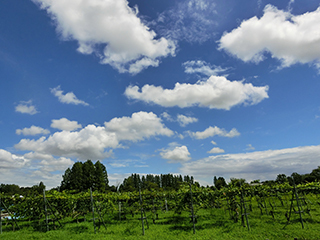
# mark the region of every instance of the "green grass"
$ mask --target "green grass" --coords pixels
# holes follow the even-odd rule
[[[46,232],[46,227],[44,219],[32,222],[19,220],[18,223],[21,229],[13,231],[11,225],[5,226],[6,222],[3,222],[3,232],[0,236],[0,240],[39,239],[59,239],[92,240],[96,239],[125,240],[136,240],[140,239],[157,240],[175,239],[180,240],[210,240],[214,239],[219,240],[231,240],[235,239],[256,240],[276,240],[289,239],[320,240],[320,211],[319,202],[316,196],[310,195],[308,201],[310,202],[309,207],[310,212],[305,211],[302,215],[304,222],[304,230],[302,228],[299,215],[293,211],[288,224],[285,214],[290,208],[290,201],[284,202],[283,207],[279,200],[271,198],[267,200],[267,209],[260,210],[256,201],[252,201],[253,207],[248,216],[250,229],[242,225],[241,218],[236,222],[230,218],[229,212],[226,207],[209,209],[201,209],[197,211],[196,231],[193,235],[193,226],[189,212],[183,211],[180,215],[172,211],[166,212],[158,211],[159,217],[154,224],[152,220],[153,214],[147,211],[147,216],[149,229],[145,223],[145,235],[142,237],[142,226],[138,210],[135,215],[127,214],[125,220],[119,221],[117,213],[104,215],[104,219],[107,229],[101,224],[96,229],[95,235],[91,213],[85,217],[90,220],[84,222],[83,218],[79,218],[79,223],[70,217],[61,220],[62,227],[55,223],[56,229],[50,224],[50,231]],[[271,207],[270,203],[272,203],[274,215],[270,214]]]
[[[179,239],[183,240],[194,239],[210,240],[215,239],[219,240],[234,239],[244,239],[248,240],[253,239],[275,239],[279,240],[284,239],[320,239],[319,213],[315,210],[312,215],[304,215],[305,221],[305,229],[302,229],[298,214],[293,215],[289,224],[284,228],[287,222],[284,216],[282,218],[280,213],[275,215],[275,219],[270,215],[260,215],[260,211],[252,211],[249,216],[250,231],[242,225],[240,220],[236,223],[229,218],[229,214],[224,209],[214,209],[210,210],[199,210],[197,213],[196,234],[193,234],[193,226],[189,218],[190,213],[184,211],[180,214],[176,214],[172,212],[161,212],[158,219],[153,224],[151,212],[148,216],[149,230],[145,224],[145,235],[142,237],[142,226],[138,215],[132,216],[127,215],[127,219],[121,221],[105,218],[107,229],[101,224],[95,235],[92,221],[82,222],[76,223],[74,219],[68,218],[62,221],[62,228],[56,223],[57,229],[46,232],[46,227],[43,221],[39,228],[38,222],[34,223],[20,221],[21,230],[12,231],[12,226],[3,226],[3,232],[0,239],[10,239],[14,240],[23,239],[89,239],[107,239],[122,240],[146,239],[150,240],[155,239]]]

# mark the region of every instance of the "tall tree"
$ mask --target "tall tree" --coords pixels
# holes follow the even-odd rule
[[[93,188],[95,180],[95,169],[94,165],[91,160],[87,160],[85,163],[84,162],[82,167],[83,173],[83,189],[86,190],[92,188]]]
[[[60,189],[61,191],[71,189],[71,178],[72,172],[70,168],[68,168],[65,172],[63,176],[62,177],[63,179],[61,183]]]
[[[97,190],[103,192],[107,190],[108,184],[109,183],[106,168],[100,161],[97,161],[94,165],[95,169],[94,184],[94,190]]]
[[[219,190],[222,188],[227,186],[227,184],[224,178],[222,177],[216,178],[216,176],[214,176],[214,183],[215,187]]]
[[[84,189],[83,183],[84,183],[83,173],[82,164],[83,166],[82,162],[76,162],[72,167],[71,171],[70,182],[70,189],[67,190],[74,190],[83,191]]]
[[[98,161],[94,164],[90,159],[83,163],[79,162],[74,163],[71,169],[69,167],[64,173],[60,188],[61,191],[68,190],[85,191],[92,187],[94,191],[95,190],[102,191],[106,191],[108,187],[108,177],[106,169],[104,165]]]

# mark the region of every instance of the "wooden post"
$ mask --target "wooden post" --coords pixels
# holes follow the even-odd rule
[[[167,200],[165,196],[165,204],[166,212],[168,212],[168,209]]]
[[[193,234],[195,234],[195,218],[194,213],[193,202],[192,189],[192,185],[190,181],[190,188],[191,202],[191,214],[193,225]]]
[[[7,212],[8,212],[11,217],[14,221],[18,228],[20,229],[20,228],[14,216],[9,210],[6,206],[4,202],[2,202],[2,204]],[[13,227],[14,229],[14,224]]]
[[[2,234],[2,204],[1,195],[0,198],[0,234]]]
[[[141,188],[140,184],[139,183],[139,194],[140,200],[141,214],[142,229],[142,235],[145,235],[144,222],[144,217],[143,210],[144,212],[142,204]]]
[[[296,187],[294,180],[293,179],[294,190],[296,198],[297,205],[300,218],[301,226],[302,224],[302,229],[304,229],[304,226],[302,217],[301,213],[302,213],[300,206],[299,199],[297,192]]]
[[[246,218],[247,228],[248,226],[248,231],[250,231],[250,229],[248,217],[247,215],[248,215],[246,208],[246,205],[244,199],[243,193],[243,189],[241,189],[241,201],[243,206],[245,218]],[[241,209],[242,211],[242,208]]]
[[[61,228],[62,226],[62,225],[56,215],[55,212],[51,206],[49,201],[46,199],[46,203],[47,203],[51,211],[55,218],[55,220],[57,220]]]
[[[45,211],[46,225],[47,231],[49,231],[48,219],[48,215],[46,201],[45,192],[45,188],[43,191],[44,205]]]
[[[289,223],[290,219],[293,206],[294,199],[296,199],[298,210],[299,211],[295,213],[299,213],[300,219],[301,224],[303,229],[304,229],[303,219],[301,214],[302,212],[300,207],[299,198],[297,192],[295,183],[293,178],[292,177],[293,185],[292,196],[290,208],[289,215],[286,215],[287,221],[286,226],[285,224],[284,229]]]
[[[121,221],[121,202],[120,200],[118,204],[119,206],[119,221]]]
[[[91,201],[92,209],[93,219],[94,233],[96,234],[95,218],[94,213],[94,206],[92,192],[92,188],[90,188],[90,193]]]

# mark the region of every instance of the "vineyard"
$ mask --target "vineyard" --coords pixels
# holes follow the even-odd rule
[[[177,191],[156,191],[116,192],[102,193],[89,191],[75,194],[50,190],[41,195],[29,197],[15,196],[1,196],[2,220],[0,224],[2,237],[9,239],[16,239],[14,233],[36,232],[40,234],[45,234],[63,231],[78,234],[90,234],[91,238],[99,239],[106,235],[111,239],[137,239],[143,235],[150,239],[165,239],[165,237],[157,238],[165,231],[168,239],[179,239],[178,235],[186,239],[212,239],[213,234],[220,234],[222,239],[319,239],[320,233],[320,184],[316,182],[303,185],[293,186],[286,184],[270,187],[263,185],[251,186],[247,184],[240,187],[230,187],[219,190],[185,184]]]

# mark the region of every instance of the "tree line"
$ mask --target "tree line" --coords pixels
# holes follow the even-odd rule
[[[289,177],[285,174],[278,174],[275,180],[269,180],[261,182],[260,181],[259,179],[251,181],[250,183],[253,184],[263,184],[271,186],[276,184],[280,184],[289,183],[292,187],[295,183],[295,185],[308,183],[315,182],[319,182],[320,180],[320,166],[316,167],[318,168],[312,170],[311,173],[304,174],[300,174],[296,172],[292,173]],[[229,183],[227,183],[225,179],[222,177],[218,177],[214,176],[213,181],[214,187],[219,190],[220,189],[224,187],[231,186],[235,186],[240,187],[241,185],[246,183],[246,180],[241,178],[239,179],[235,178],[231,178]]]
[[[196,184],[200,186],[199,183],[195,182],[193,176],[186,175],[186,176],[179,175],[167,174],[156,175],[152,174],[142,175],[142,177],[141,178],[139,174],[133,174],[127,178],[125,178],[123,182],[119,187],[119,191],[129,192],[131,191],[135,191],[139,190],[139,188],[142,190],[158,190],[162,188],[166,190],[178,190],[180,187],[182,183],[189,183]]]
[[[58,190],[62,191],[67,190],[71,191],[80,192],[85,191],[91,188],[94,191],[106,192],[109,188],[108,182],[108,176],[106,168],[99,160],[94,165],[91,160],[87,160],[85,163],[80,162],[76,162],[72,167],[67,169],[62,177],[63,179],[60,186]]]
[[[11,196],[16,194],[24,196],[33,196],[37,195],[42,194],[44,189],[45,189],[45,186],[43,182],[40,182],[40,183],[31,187],[21,187],[15,184],[1,184],[0,187],[0,193],[5,194]]]
[[[62,177],[61,185],[54,189],[62,192],[63,191],[70,191],[76,193],[86,191],[91,188],[94,191],[105,192],[110,191],[114,192],[118,191],[125,192],[129,192],[141,190],[154,190],[156,191],[160,189],[169,190],[177,190],[185,183],[191,183],[200,186],[199,182],[195,182],[193,176],[186,175],[186,176],[170,174],[162,174],[158,175],[150,174],[139,176],[141,175],[135,173],[123,180],[122,184],[115,186],[109,186],[108,174],[105,166],[99,161],[93,163],[90,159],[85,162],[75,162],[72,167],[66,170]],[[320,165],[317,168],[306,174],[299,174],[295,172],[288,176],[284,174],[278,174],[275,180],[270,180],[262,182],[258,179],[251,182],[251,184],[263,184],[271,186],[277,184],[289,183],[290,185],[307,183],[320,181]],[[42,181],[38,184],[31,187],[20,187],[14,184],[0,184],[0,193],[8,195],[20,194],[24,196],[41,194],[45,188],[45,186]],[[231,178],[228,184],[224,178],[214,176],[213,181],[213,186],[209,187],[219,190],[223,188],[232,186],[239,187],[244,184],[248,184],[245,179]]]

